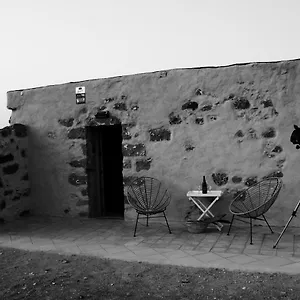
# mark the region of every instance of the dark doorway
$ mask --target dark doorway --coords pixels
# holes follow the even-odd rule
[[[87,137],[87,167],[88,185],[89,207],[89,217],[98,218],[96,217],[124,218],[124,203],[123,180],[122,170],[123,168],[122,141],[122,128],[120,124],[116,125],[91,126],[86,127]]]

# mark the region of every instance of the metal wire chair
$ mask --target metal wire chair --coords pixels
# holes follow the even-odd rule
[[[151,216],[156,214],[163,213],[170,235],[171,231],[165,214],[165,211],[171,200],[171,197],[168,191],[162,183],[158,180],[154,178],[148,177],[141,177],[134,180],[128,185],[127,192],[127,197],[129,204],[137,211],[137,215],[134,233],[134,238],[136,235],[137,226],[140,215],[145,215],[147,220],[146,226],[148,226],[148,221]]]
[[[232,214],[232,218],[229,229],[227,235],[229,235],[233,221],[235,216],[243,218],[250,218],[250,244],[252,244],[252,219],[256,219],[258,220],[265,221],[272,233],[273,233],[272,229],[266,219],[264,215],[270,208],[273,204],[277,198],[282,186],[282,179],[275,177],[271,177],[262,180],[254,185],[243,191],[231,202],[229,209]],[[262,215],[263,219],[259,218]]]

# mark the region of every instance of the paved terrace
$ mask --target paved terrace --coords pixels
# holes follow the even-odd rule
[[[10,247],[33,251],[44,251],[65,254],[76,254],[131,261],[139,261],[153,263],[178,265],[194,267],[202,267],[225,268],[231,270],[270,272],[282,272],[292,274],[300,274],[300,229],[289,227],[278,245],[277,249],[273,249],[273,245],[282,229],[283,228],[273,228],[275,233],[271,234],[268,228],[256,226],[253,231],[253,245],[249,245],[249,227],[240,228],[232,226],[231,236],[227,236],[227,226],[220,232],[214,228],[208,228],[207,233],[197,234],[189,234],[183,223],[170,223],[172,234],[168,233],[167,227],[163,224],[150,222],[149,228],[139,223],[137,237],[133,237],[134,223],[129,221],[89,219],[85,220],[56,218],[43,218],[32,217],[0,225],[0,247]]]

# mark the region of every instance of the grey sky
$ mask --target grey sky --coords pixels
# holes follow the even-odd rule
[[[7,125],[10,113],[6,108],[6,91],[11,90],[97,78],[176,68],[193,67],[231,64],[241,62],[282,60],[300,58],[300,41],[298,36],[300,5],[298,0],[141,0],[0,0],[1,63],[0,108],[0,128]]]

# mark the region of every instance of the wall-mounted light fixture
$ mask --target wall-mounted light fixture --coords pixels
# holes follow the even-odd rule
[[[86,100],[85,87],[76,87],[75,91],[76,95],[76,104],[85,104],[86,102]]]

